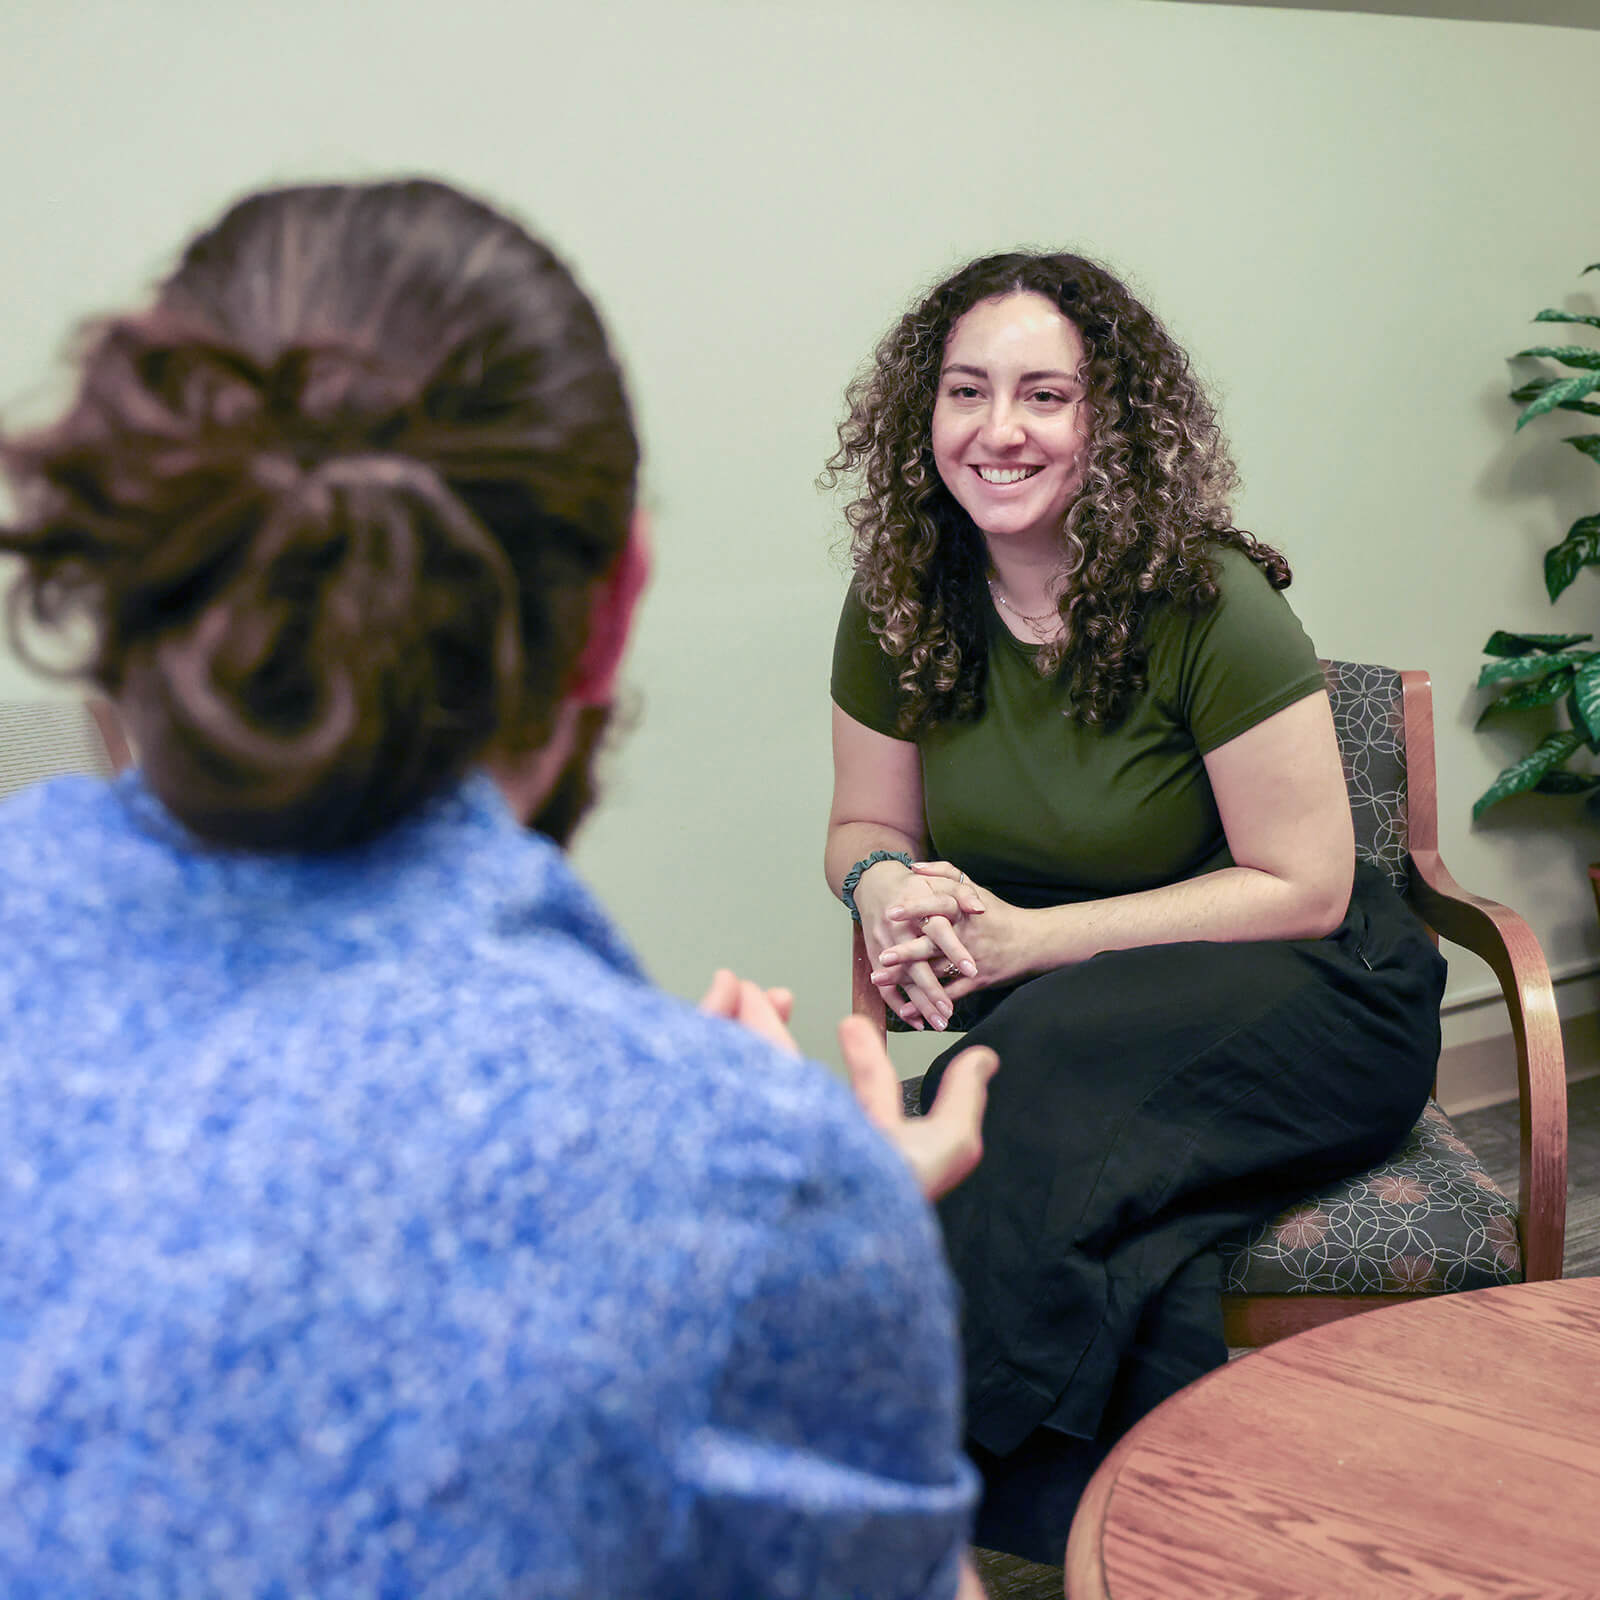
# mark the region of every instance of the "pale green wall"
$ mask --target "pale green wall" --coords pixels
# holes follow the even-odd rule
[[[818,859],[828,791],[826,663],[842,577],[827,553],[837,516],[813,487],[846,379],[913,289],[970,254],[1020,242],[1074,244],[1124,267],[1217,384],[1245,480],[1239,517],[1291,556],[1297,607],[1324,653],[1430,667],[1437,681],[1445,853],[1465,882],[1527,908],[1559,968],[1596,954],[1595,914],[1576,872],[1597,841],[1530,806],[1474,833],[1466,810],[1511,746],[1471,736],[1477,647],[1493,626],[1578,626],[1592,620],[1599,580],[1587,574],[1553,613],[1539,590],[1538,551],[1595,502],[1600,476],[1551,436],[1511,438],[1504,355],[1532,336],[1526,317],[1571,295],[1600,245],[1579,114],[1600,78],[1600,36],[1577,30],[1122,0],[826,0],[787,4],[276,0],[272,5],[56,2],[0,8],[0,145],[9,153],[0,272],[0,398],[34,397],[72,319],[133,296],[187,230],[241,188],[272,179],[427,169],[483,189],[519,211],[570,255],[607,310],[632,374],[646,442],[661,564],[631,665],[644,719],[616,763],[607,808],[583,841],[579,858],[665,985],[690,993],[718,961],[797,988],[803,1042],[831,1056],[831,1022],[844,1005],[843,917],[822,889]],[[1457,990],[1486,975],[1461,957]],[[0,661],[0,694],[23,681]]]

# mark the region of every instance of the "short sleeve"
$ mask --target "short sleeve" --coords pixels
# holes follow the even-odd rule
[[[844,601],[835,638],[830,689],[832,701],[851,718],[888,737],[904,738],[898,730],[899,698],[894,664],[871,629],[868,613],[853,585]]]
[[[852,1109],[821,1132],[812,1177],[798,1184],[788,1214],[769,1234],[736,1323],[721,1390],[678,1465],[678,1478],[693,1497],[698,1593],[847,1595],[866,1600],[947,1600],[956,1593],[960,1562],[969,1541],[978,1479],[961,1452],[961,1384],[954,1295],[932,1216],[894,1152]]]
[[[1221,597],[1213,608],[1198,615],[1167,615],[1151,631],[1150,669],[1153,689],[1169,702],[1190,733],[1200,753],[1206,755],[1282,709],[1326,687],[1315,648],[1282,593],[1273,588],[1262,571],[1239,550],[1217,551],[1211,559]]]

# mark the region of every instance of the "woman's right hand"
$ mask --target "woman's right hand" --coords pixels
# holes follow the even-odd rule
[[[896,1147],[928,1201],[936,1200],[963,1181],[977,1165],[982,1155],[982,1126],[989,1082],[1000,1063],[993,1049],[976,1045],[960,1052],[949,1065],[932,1106],[925,1115],[908,1117],[904,1112],[901,1088],[878,1030],[864,1017],[851,1016],[839,1023],[838,1038],[853,1090],[865,1114]]]
[[[920,876],[899,862],[881,862],[864,872],[853,893],[871,965],[878,969],[884,950],[919,934],[931,941],[939,953],[937,960],[908,963],[895,984],[881,989],[885,1003],[910,1027],[919,1031],[928,1026],[941,1031],[947,1026],[954,1008],[938,972],[953,966],[962,976],[975,977],[978,969],[957,930],[963,917],[983,914],[982,899],[969,883]]]

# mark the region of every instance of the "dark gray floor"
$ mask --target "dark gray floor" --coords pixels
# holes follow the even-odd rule
[[[1564,1266],[1565,1276],[1600,1275],[1600,1075],[1569,1087],[1569,1191]],[[1472,1147],[1485,1168],[1506,1193],[1515,1195],[1519,1179],[1519,1127],[1515,1102],[1463,1114],[1452,1119],[1459,1133]],[[979,1550],[978,1566],[989,1594],[995,1600],[1060,1600],[1063,1584],[1062,1571]]]

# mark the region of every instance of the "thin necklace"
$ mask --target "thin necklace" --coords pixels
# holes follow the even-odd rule
[[[1006,600],[993,578],[986,580],[992,596],[996,603],[1032,627],[1037,627],[1042,624],[1054,624],[1060,621],[1060,613],[1053,611],[1038,615],[1026,615]]]

